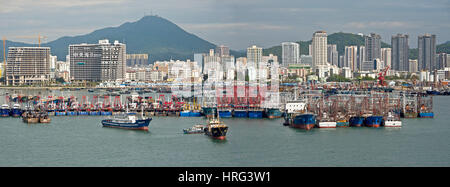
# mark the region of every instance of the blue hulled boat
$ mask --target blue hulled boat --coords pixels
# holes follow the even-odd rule
[[[369,116],[364,119],[364,125],[367,127],[371,127],[376,128],[380,127],[383,121],[383,116]]]
[[[251,118],[263,118],[263,112],[265,112],[261,109],[249,109],[248,112],[248,117]]]
[[[0,116],[2,117],[6,117],[10,116],[10,108],[8,104],[3,104],[2,106],[1,104],[0,111]]]
[[[230,118],[232,117],[232,113],[231,109],[219,109],[219,110],[218,112],[220,117],[223,118]]]
[[[124,114],[119,114],[115,115],[110,119],[106,119],[102,120],[102,123],[103,127],[122,128],[122,129],[143,130],[147,131],[152,118],[146,118],[141,115],[139,118],[136,114],[126,113],[122,113]]]
[[[272,119],[276,118],[280,118],[282,117],[282,113],[279,108],[271,108],[267,109],[265,113],[267,118]]]
[[[233,117],[240,118],[246,118],[248,117],[248,113],[247,109],[243,108],[235,108],[233,111]]]
[[[316,118],[314,114],[300,114],[294,116],[289,124],[290,127],[296,128],[309,130],[313,128],[316,124]]]
[[[21,116],[23,112],[23,110],[21,108],[20,104],[14,104],[11,110],[10,111],[10,115],[14,117],[21,117]]]
[[[352,127],[362,127],[364,123],[364,117],[360,116],[352,116],[354,117],[350,117],[349,120],[349,126]]]

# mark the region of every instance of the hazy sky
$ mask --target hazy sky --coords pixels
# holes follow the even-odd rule
[[[0,36],[4,36],[13,41],[23,41],[37,43],[37,39],[28,39],[24,36],[41,34],[48,37],[47,42],[63,36],[72,36],[85,34],[104,27],[118,26],[125,22],[133,22],[145,15],[156,14],[173,22],[189,32],[194,34],[217,45],[222,44],[227,45],[234,49],[244,49],[253,44],[265,47],[277,45],[284,41],[310,40],[314,31],[325,30],[330,34],[336,32],[367,33],[374,32],[380,34],[384,42],[390,43],[391,36],[397,33],[405,33],[410,35],[410,47],[417,47],[417,35],[427,33],[437,34],[437,44],[450,40],[450,0],[373,0],[369,1],[359,0],[317,0],[311,1],[295,0],[160,0],[17,0],[0,0]]]

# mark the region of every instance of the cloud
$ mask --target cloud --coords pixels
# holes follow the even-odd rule
[[[377,29],[381,28],[385,29],[406,28],[416,28],[420,26],[416,23],[413,23],[397,21],[370,21],[368,22],[350,22],[346,24],[345,23],[345,27],[355,28],[360,29]]]
[[[125,2],[127,0],[73,0],[69,1],[55,0],[38,0],[40,1],[32,0],[2,0],[1,4],[3,8],[0,8],[0,13],[13,13],[30,10],[37,8],[43,9],[50,8],[64,8],[90,6],[95,6],[113,4],[120,4]]]

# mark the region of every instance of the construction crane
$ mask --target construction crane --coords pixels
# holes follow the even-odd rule
[[[43,36],[39,34],[36,36],[37,35],[32,35],[16,36],[12,37],[15,38],[27,39],[34,38],[38,38],[38,44],[40,48],[41,46],[41,39],[47,39],[47,36]]]
[[[386,86],[385,79],[386,74],[390,67],[388,65],[386,68],[381,71],[378,75],[378,80],[379,80],[378,84],[381,86]]]

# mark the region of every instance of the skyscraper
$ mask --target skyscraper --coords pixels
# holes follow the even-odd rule
[[[351,69],[353,72],[357,71],[357,46],[345,46],[344,62],[343,67],[347,67]]]
[[[362,69],[362,65],[366,58],[366,50],[365,46],[360,46],[358,52],[358,58],[357,69],[360,70]]]
[[[449,54],[444,53],[440,53],[436,55],[436,63],[437,69],[445,69],[443,68],[448,67],[449,62],[446,60],[448,60]]]
[[[327,63],[327,33],[324,31],[318,31],[313,34],[313,35],[311,47],[313,49],[311,49],[313,61],[312,62],[312,68],[314,69],[318,66],[325,66]]]
[[[373,33],[371,33],[370,36],[365,35],[365,43],[366,57],[364,60],[368,61],[372,61],[377,58],[380,58],[381,56],[381,39],[380,35]]]
[[[300,55],[300,47],[298,43],[292,42],[283,42],[282,45],[282,60],[283,66],[287,67],[291,64],[298,64],[300,61],[299,57]]]
[[[258,47],[254,45],[251,47],[247,48],[247,63],[254,63],[255,65],[259,65],[259,61],[260,63],[262,60],[262,48]]]
[[[420,71],[425,70],[432,71],[436,69],[436,57],[435,59],[436,51],[436,37],[435,35],[425,34],[426,35],[422,35],[418,36],[418,70]]]
[[[335,65],[338,66],[338,57],[339,59],[338,55],[337,46],[336,44],[328,44],[327,47],[327,60],[331,65]]]
[[[409,50],[408,39],[408,35],[398,34],[396,35],[391,37],[392,53],[392,68],[393,70],[402,71],[409,71]]]

